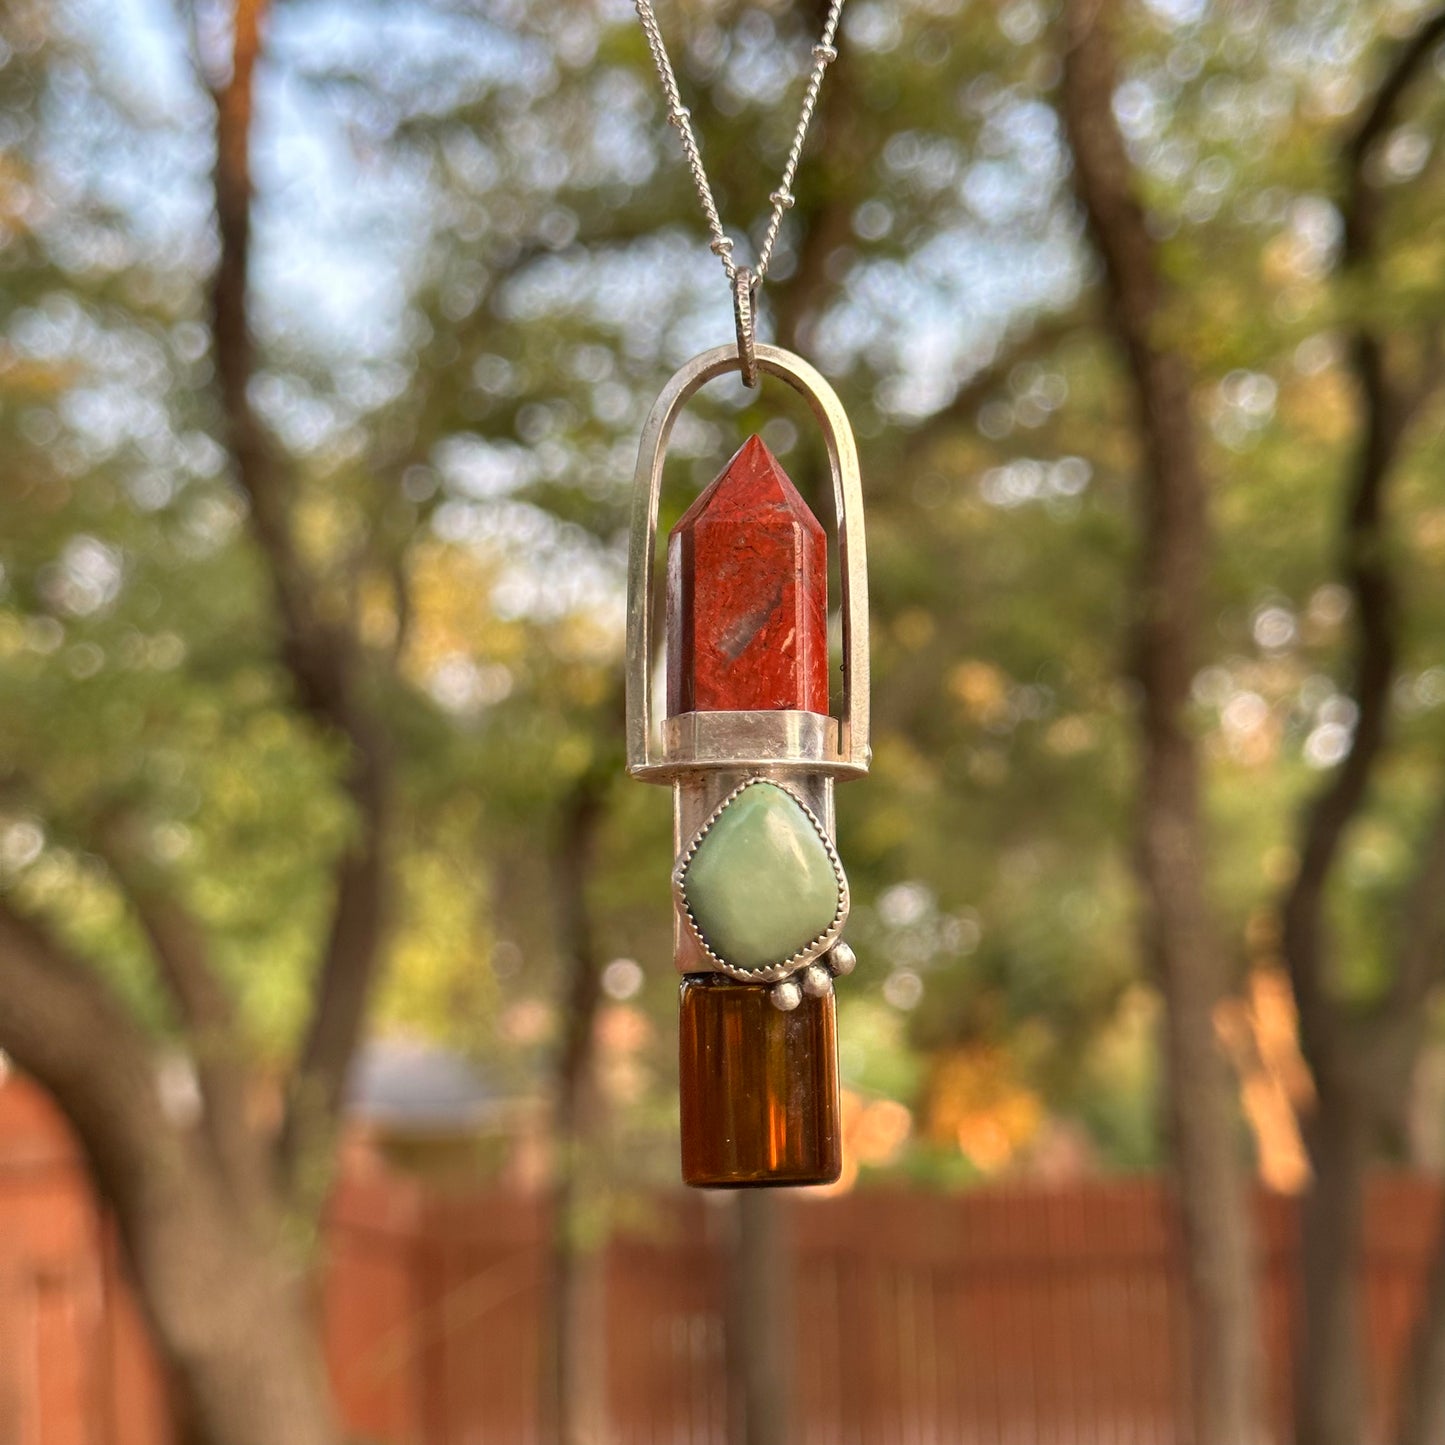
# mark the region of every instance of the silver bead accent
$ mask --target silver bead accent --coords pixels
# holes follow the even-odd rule
[[[802,991],[797,983],[789,978],[774,985],[769,991],[769,998],[775,1008],[783,1012],[792,1012],[802,1003]]]
[[[857,966],[857,958],[855,952],[848,944],[841,943],[836,944],[827,956],[827,963],[833,974],[839,977],[850,975]]]
[[[722,236],[712,242],[709,248],[714,254],[724,258],[729,257],[733,249],[734,243],[730,237]]]
[[[812,54],[815,60],[824,66],[837,59],[838,52],[836,48],[830,44],[820,44],[812,46]]]
[[[775,206],[783,210],[791,209],[795,204],[796,199],[792,193],[784,188],[780,188],[769,194],[769,201]]]
[[[825,998],[833,992],[833,979],[827,968],[821,964],[814,963],[809,965],[801,971],[802,990],[814,998]]]

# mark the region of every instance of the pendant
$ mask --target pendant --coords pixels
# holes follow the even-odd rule
[[[817,371],[790,351],[754,344],[739,315],[740,347],[720,347],[687,361],[663,389],[644,427],[635,480],[630,544],[627,673],[628,771],[636,778],[673,787],[675,962],[680,975],[680,1064],[682,1173],[689,1186],[726,1187],[831,1183],[843,1166],[833,979],[852,971],[856,959],[842,938],[849,907],[848,883],[834,844],[834,783],[866,772],[869,764],[867,583],[860,479],[853,435],[834,391]],[[824,435],[834,495],[842,592],[843,678],[841,716],[829,715],[827,536],[762,439],[753,435],[671,531],[667,544],[665,621],[666,716],[657,720],[652,693],[656,534],[665,455],[675,419],[703,384],[732,370],[780,378],[806,399]]]

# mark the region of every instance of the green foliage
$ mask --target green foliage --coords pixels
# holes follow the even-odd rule
[[[360,616],[367,644],[399,665],[380,700],[404,777],[393,845],[403,898],[377,1025],[418,1030],[477,1052],[523,1088],[538,1089],[556,1033],[558,962],[551,866],[564,809],[581,782],[618,775],[624,530],[636,432],[657,386],[686,354],[729,337],[728,302],[628,7],[498,1],[467,9],[421,0],[352,7],[305,0],[275,13],[264,87],[256,281],[264,369],[256,400],[294,468],[297,529],[331,610]],[[1101,339],[1056,117],[1057,40],[1047,5],[855,4],[764,300],[767,320],[814,354],[845,396],[864,448],[874,609],[875,769],[838,799],[862,965],[843,1005],[848,1085],[926,1108],[930,1062],[966,1048],[996,1048],[1051,1116],[1081,1124],[1101,1161],[1134,1168],[1157,1158],[1153,1050],[1129,881],[1133,703],[1123,625],[1136,545],[1129,498],[1138,452],[1116,358]],[[0,87],[14,128],[0,172],[0,444],[5,459],[0,598],[0,880],[80,940],[157,1029],[170,1027],[132,920],[101,855],[112,819],[209,930],[263,1060],[286,1056],[302,1021],[332,862],[350,834],[336,747],[300,714],[277,664],[277,620],[221,448],[205,335],[205,105],[184,75],[138,99],[120,78],[121,20],[77,1],[0,18]],[[1218,543],[1216,627],[1195,689],[1219,867],[1212,883],[1236,953],[1291,866],[1296,811],[1347,737],[1348,620],[1335,580],[1334,521],[1357,433],[1339,328],[1361,314],[1402,326],[1445,315],[1437,141],[1445,94],[1427,82],[1386,154],[1384,262],[1354,287],[1332,284],[1343,138],[1408,5],[1132,8],[1120,107],[1177,288],[1169,335],[1196,364]],[[1392,511],[1409,628],[1392,753],[1336,896],[1343,985],[1367,999],[1389,966],[1397,901],[1439,786],[1445,712],[1441,410],[1419,421]],[[734,229],[760,213],[786,150],[811,7],[726,3],[663,17],[724,216]],[[644,962],[642,1088],[618,1104],[608,1140],[618,1174],[670,1176],[672,1010],[666,797],[619,780],[611,787],[590,897],[603,954]],[[816,498],[818,447],[800,412],[718,386],[679,427],[663,521],[673,520],[755,424]],[[296,306],[297,285],[328,315],[346,279],[288,274],[285,247],[299,243],[369,276],[376,320],[361,338]],[[935,1142],[903,1167],[952,1183],[973,1167]],[[297,156],[311,138],[331,179],[313,217]],[[179,25],[157,13],[150,41],[179,55]],[[158,215],[135,195],[152,180],[171,200]]]

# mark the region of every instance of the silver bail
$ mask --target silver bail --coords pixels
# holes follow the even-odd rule
[[[749,389],[757,387],[759,375],[755,347],[753,296],[755,285],[752,271],[746,267],[737,267],[733,277],[733,299],[739,363],[742,381]]]

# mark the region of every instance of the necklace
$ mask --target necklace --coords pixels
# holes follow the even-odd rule
[[[834,43],[844,0],[831,0],[820,41],[812,47],[813,62],[806,84],[802,106],[779,186],[769,196],[771,211],[755,265],[751,268],[737,266],[733,259],[734,242],[725,232],[692,126],[690,110],[684,104],[651,0],[634,1],[667,102],[669,123],[678,130],[688,167],[712,238],[710,248],[719,258],[732,286],[743,367],[742,378],[750,388],[756,385],[758,372],[746,353],[752,337],[753,298],[768,270],[784,215],[796,202],[791,190],[826,71],[838,54]]]
[[[833,979],[851,972],[857,959],[841,938],[851,904],[847,878],[835,847],[834,782],[864,774],[869,764],[867,584],[860,479],[854,438],[839,399],[820,373],[796,354],[755,340],[754,299],[772,257],[826,69],[838,55],[834,44],[843,0],[832,0],[813,58],[800,117],[753,268],[736,264],[650,0],[634,0],[718,256],[732,288],[736,345],[715,348],[687,361],[664,386],[644,426],[634,484],[628,587],[627,688],[628,770],[635,778],[671,786],[674,794],[674,959],[680,975],[680,1074],[683,1178],[697,1187],[835,1182],[843,1168]],[[751,388],[766,374],[802,395],[820,428],[828,457],[837,527],[843,642],[841,708],[829,713],[827,534],[760,437],[751,436],[668,535],[665,619],[666,707],[659,726],[652,689],[656,535],[666,452],[676,417],[705,383],[733,371]]]

